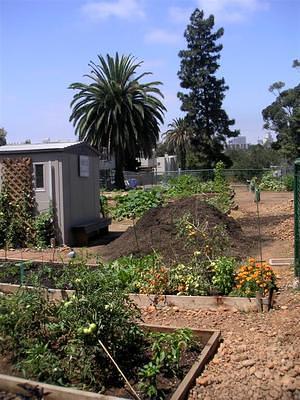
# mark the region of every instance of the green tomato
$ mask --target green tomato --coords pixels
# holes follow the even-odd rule
[[[86,334],[90,334],[91,332],[89,328],[83,328],[83,333]]]
[[[97,327],[95,323],[91,323],[90,325],[89,323],[89,329],[92,331],[94,331]]]

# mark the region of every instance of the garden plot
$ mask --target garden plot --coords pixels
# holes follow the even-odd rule
[[[131,398],[137,393],[141,399],[148,398],[184,399],[194,381],[218,347],[219,333],[205,330],[191,330],[187,328],[176,330],[165,327],[140,325],[140,313],[125,293],[118,288],[111,277],[98,275],[98,279],[89,277],[73,295],[64,301],[53,302],[45,298],[43,290],[18,290],[13,294],[0,296],[1,323],[0,328],[1,339],[0,347],[2,356],[11,361],[11,369],[17,375],[21,374],[39,381],[64,386],[74,386],[100,392],[106,395]],[[17,390],[16,383],[8,377],[0,376],[0,390]],[[124,384],[118,372],[107,357],[107,351],[131,382],[132,388]],[[63,393],[57,388],[48,387],[44,389],[53,393],[52,399],[65,399],[68,392]]]

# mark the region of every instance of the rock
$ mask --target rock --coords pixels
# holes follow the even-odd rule
[[[204,386],[206,386],[210,384],[210,379],[207,377],[201,377],[197,379],[196,382],[198,384]]]
[[[263,375],[261,371],[256,371],[255,370],[254,375],[257,379],[262,379],[263,377]]]
[[[250,375],[254,375],[256,371],[256,368],[253,366],[252,366],[249,371]]]
[[[255,363],[255,361],[250,359],[251,360],[246,360],[242,361],[241,365],[244,367],[252,367]]]

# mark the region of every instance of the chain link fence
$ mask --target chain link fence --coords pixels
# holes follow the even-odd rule
[[[189,175],[194,176],[204,182],[214,178],[214,169],[185,170],[183,171],[179,170],[173,171],[159,172],[155,170],[151,171],[143,171],[135,172],[125,171],[124,176],[128,187],[134,187],[138,186],[149,187],[168,184],[170,179],[182,175]],[[271,172],[274,177],[281,181],[285,175],[292,173],[289,169],[281,167],[274,167],[276,168],[262,169],[228,169],[224,170],[225,176],[232,185],[246,185],[254,177],[261,178],[264,173]],[[105,188],[112,191],[114,187],[114,172],[111,170],[100,171],[100,187]]]

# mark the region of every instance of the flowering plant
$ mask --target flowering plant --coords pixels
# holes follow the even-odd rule
[[[237,291],[246,295],[249,297],[254,296],[258,292],[265,294],[272,289],[276,289],[276,276],[273,270],[267,263],[263,262],[258,262],[253,258],[249,258],[246,264],[241,266],[237,271],[235,279],[236,287]]]

